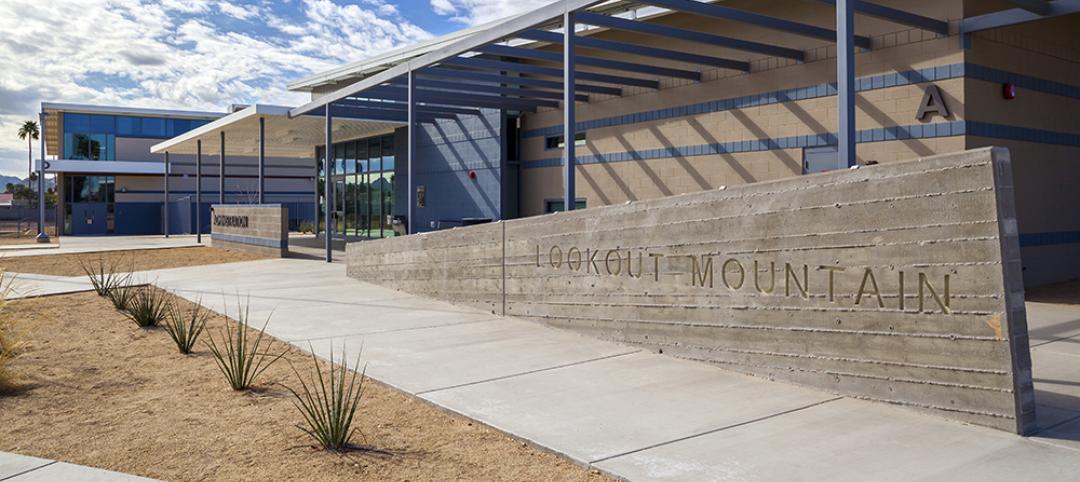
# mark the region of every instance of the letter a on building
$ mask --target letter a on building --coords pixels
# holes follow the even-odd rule
[[[930,84],[925,90],[919,109],[916,116],[916,120],[924,120],[926,116],[933,113],[937,113],[946,118],[950,116],[949,110],[944,100],[941,92],[938,86]]]

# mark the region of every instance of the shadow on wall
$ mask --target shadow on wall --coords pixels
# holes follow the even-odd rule
[[[425,186],[426,198],[425,208],[414,208],[414,226],[419,231],[430,231],[432,222],[455,221],[469,217],[497,219],[501,218],[501,180],[502,148],[501,133],[495,121],[502,115],[500,111],[485,109],[481,116],[460,116],[424,125],[419,139],[417,157],[420,161],[414,169],[414,186]],[[405,202],[414,202],[413,193],[406,193]],[[476,179],[470,178],[469,172],[476,172]],[[441,139],[437,144],[433,139]]]

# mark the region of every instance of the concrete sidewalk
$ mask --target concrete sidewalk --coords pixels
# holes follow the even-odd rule
[[[268,332],[307,350],[309,343],[319,355],[344,346],[353,355],[362,348],[370,376],[439,406],[464,415],[608,473],[633,480],[802,479],[863,480],[959,479],[963,480],[1070,479],[1080,472],[1080,436],[1067,430],[1071,414],[1058,412],[1057,428],[1034,439],[944,420],[898,407],[838,397],[825,393],[747,376],[703,364],[675,359],[534,324],[405,294],[347,278],[342,265],[295,259],[283,259],[161,270],[148,275],[163,287],[221,312],[224,302],[235,308],[237,294],[249,297],[253,322],[260,323],[273,312]],[[1059,410],[1068,413],[1071,401],[1066,399]],[[1071,332],[1054,331],[1059,342]],[[1058,373],[1077,381],[1080,374]]]
[[[14,257],[48,255],[124,250],[155,249],[180,247],[199,246],[194,235],[173,235],[168,238],[158,235],[148,235],[144,236],[62,236],[58,245],[38,249],[38,245],[24,245],[14,246],[9,249],[0,250],[0,257]],[[203,245],[209,245],[209,235],[205,235]],[[22,247],[29,246],[34,248]]]
[[[4,452],[0,452],[0,481],[26,482],[49,481],[112,482],[127,482],[150,481],[156,480],[111,471],[22,455]]]

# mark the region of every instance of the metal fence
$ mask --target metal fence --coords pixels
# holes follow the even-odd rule
[[[38,211],[36,206],[0,206],[0,238],[32,238],[37,236]],[[60,206],[46,206],[45,232],[50,236],[56,237],[58,233],[57,219],[60,219],[59,212]]]

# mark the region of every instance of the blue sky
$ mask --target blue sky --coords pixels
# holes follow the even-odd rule
[[[235,103],[298,104],[307,96],[284,89],[291,80],[392,49],[539,6],[535,3],[492,0],[51,0],[4,0],[0,6],[4,26],[0,33],[0,101],[0,174],[26,176],[26,142],[16,138],[17,127],[25,120],[35,119],[42,101],[221,111]]]

